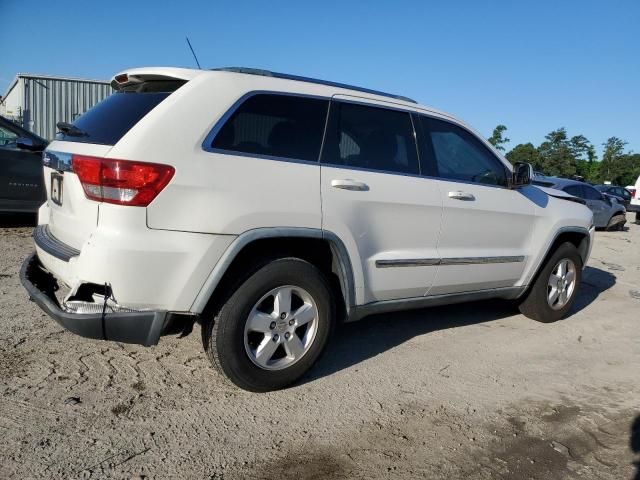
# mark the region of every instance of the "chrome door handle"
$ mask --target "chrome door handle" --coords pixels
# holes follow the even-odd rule
[[[460,191],[451,191],[448,193],[448,197],[453,199],[469,201],[475,200],[475,198],[473,194]]]
[[[369,189],[368,185],[362,182],[357,181],[349,179],[335,179],[330,182],[332,187],[346,190],[355,191],[368,191]]]

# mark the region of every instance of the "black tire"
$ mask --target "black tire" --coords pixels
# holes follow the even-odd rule
[[[322,272],[310,263],[297,258],[279,258],[268,262],[254,272],[234,290],[212,318],[203,324],[203,341],[205,350],[213,366],[237,386],[243,389],[255,392],[265,392],[283,388],[293,383],[312,367],[323,351],[334,328],[335,316],[330,285]],[[302,357],[291,365],[280,370],[266,370],[257,365],[250,359],[245,347],[245,325],[254,306],[262,297],[273,289],[285,285],[292,285],[302,288],[311,295],[317,307],[317,328],[314,339]]]
[[[605,230],[610,231],[620,231],[624,230],[624,225],[626,221],[626,216],[623,214],[614,214],[610,219]]]
[[[569,312],[576,298],[581,283],[582,265],[582,260],[576,248],[573,244],[567,242],[560,245],[550,257],[537,275],[534,282],[525,295],[524,299],[519,306],[521,313],[534,320],[545,323],[552,323],[562,318]],[[575,266],[575,285],[570,297],[562,308],[556,310],[551,307],[548,302],[548,289],[549,279],[553,270],[559,262],[564,259],[569,259]]]

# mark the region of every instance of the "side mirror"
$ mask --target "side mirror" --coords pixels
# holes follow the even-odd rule
[[[514,188],[521,186],[528,185],[532,182],[534,174],[533,167],[531,164],[524,162],[516,162],[513,167],[512,186]]]
[[[42,143],[35,141],[31,138],[27,137],[20,137],[16,140],[16,144],[18,148],[31,151],[40,151],[44,150],[44,146]]]

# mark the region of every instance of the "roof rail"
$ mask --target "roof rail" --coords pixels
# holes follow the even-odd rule
[[[222,71],[247,74],[263,76],[318,84],[340,88],[349,89],[371,94],[388,97],[394,99],[412,103],[418,103],[414,100],[404,96],[396,95],[371,89],[335,82],[288,74],[274,72],[267,70],[243,67],[225,67],[221,68],[215,68],[210,70],[217,71]]]

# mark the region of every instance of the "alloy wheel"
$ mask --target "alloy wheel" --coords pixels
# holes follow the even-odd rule
[[[315,301],[307,291],[299,287],[290,285],[274,288],[262,297],[253,307],[246,321],[244,332],[244,342],[245,350],[251,361],[260,368],[268,370],[280,370],[288,367],[299,361],[309,350],[315,338],[318,325],[318,309]]]
[[[565,258],[559,261],[555,266],[552,271],[548,281],[547,294],[548,305],[555,310],[560,310],[566,305],[571,298],[574,292],[576,284],[576,266],[572,260]]]

